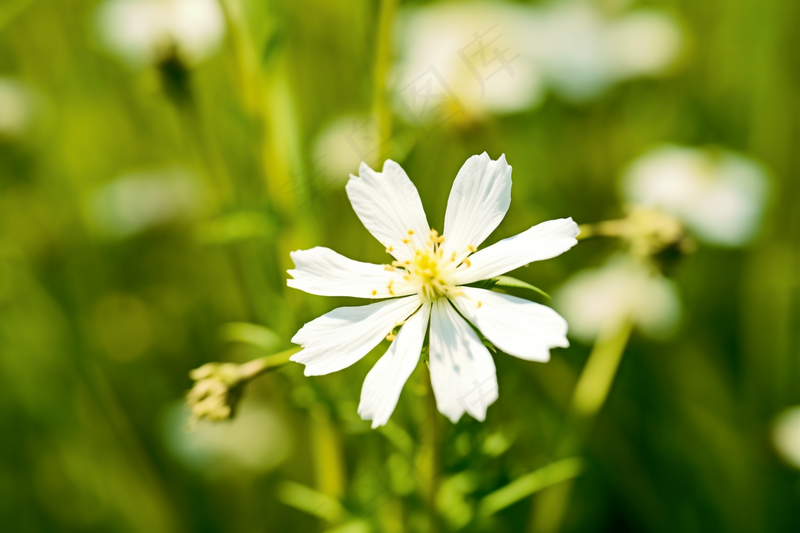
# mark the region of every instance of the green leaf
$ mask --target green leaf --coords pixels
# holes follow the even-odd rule
[[[549,299],[551,298],[547,293],[537,287],[518,279],[508,276],[501,276],[492,279],[496,282],[492,286],[507,288],[515,288],[526,289],[537,293]]]
[[[483,280],[471,283],[465,285],[469,287],[479,288],[483,289],[490,290],[494,287],[497,282],[499,278],[490,278],[492,279]]]
[[[277,494],[279,501],[294,508],[332,523],[336,523],[348,514],[338,500],[306,486],[289,481],[285,481],[279,485]]]

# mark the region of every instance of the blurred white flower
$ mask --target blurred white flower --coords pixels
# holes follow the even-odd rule
[[[135,173],[124,175],[94,190],[89,197],[86,205],[88,219],[99,233],[114,237],[125,237],[164,223],[176,220],[184,220],[198,213],[202,208],[203,196],[193,176],[179,169],[167,169],[158,171]]]
[[[776,449],[783,459],[795,467],[800,469],[800,405],[786,410],[779,415],[776,419],[773,427],[772,438]]]
[[[174,49],[180,59],[191,65],[198,62],[216,50],[221,43],[225,32],[224,18],[217,0],[106,0],[98,8],[95,21],[98,33],[104,45],[113,53],[134,66],[142,66],[159,61]]]
[[[628,255],[612,256],[602,267],[583,270],[570,278],[554,295],[554,306],[569,322],[571,336],[586,342],[591,342],[601,333],[619,326],[623,321],[631,320],[642,333],[655,338],[665,338],[676,330],[681,314],[681,305],[674,283],[660,275],[653,273]]]
[[[395,90],[405,106],[400,115],[412,121],[427,122],[441,121],[455,111],[461,110],[471,117],[480,117],[488,113],[505,113],[523,110],[536,104],[541,97],[543,85],[539,68],[532,56],[529,35],[534,12],[526,6],[497,2],[493,3],[449,3],[403,9],[399,18],[399,64],[397,68]]]
[[[636,206],[661,209],[682,221],[697,238],[712,244],[727,246],[739,246],[745,244],[753,238],[759,228],[768,195],[768,182],[764,169],[755,161],[726,150],[705,150],[673,146],[666,146],[651,151],[632,163],[623,177],[622,186],[623,196],[627,202]]]
[[[501,351],[527,360],[548,361],[550,348],[567,346],[567,323],[553,310],[534,302],[467,285],[504,274],[531,262],[552,258],[574,247],[579,230],[571,218],[547,221],[481,250],[476,250],[503,219],[510,205],[511,169],[503,156],[494,161],[485,153],[469,158],[458,172],[448,201],[443,237],[430,228],[416,188],[399,164],[387,159],[380,174],[362,163],[359,177],[352,176],[346,187],[351,203],[361,221],[394,258],[390,266],[356,262],[324,247],[290,253],[295,265],[287,285],[312,294],[384,300],[364,306],[338,308],[304,325],[291,340],[304,348],[290,359],[305,365],[305,375],[324,375],[347,368],[364,357],[385,337],[393,343],[365,378],[358,412],[364,420],[373,420],[372,428],[386,424],[395,408],[403,386],[418,363],[430,320],[430,378],[439,411],[455,423],[465,412],[483,421],[488,406],[498,398],[495,364],[489,352],[467,320]]]
[[[580,101],[596,96],[613,84],[634,77],[658,74],[675,59],[681,47],[682,36],[674,20],[661,12],[653,10],[637,10],[615,16],[604,15],[594,2],[587,0],[565,0],[553,2],[540,10],[530,33],[532,52],[539,62],[550,86],[564,98]]]
[[[340,185],[346,183],[349,175],[357,172],[362,161],[371,164],[388,155],[393,158],[402,159],[413,145],[412,139],[399,131],[381,145],[378,121],[372,116],[352,114],[342,116],[324,125],[315,138],[313,148],[314,172],[324,178],[322,185]]]
[[[4,138],[17,138],[22,136],[30,129],[34,116],[34,99],[30,90],[24,83],[12,78],[0,78],[0,141]]]
[[[201,423],[194,425],[192,431],[187,431],[190,415],[186,406],[181,404],[173,404],[164,412],[163,423],[164,436],[168,449],[187,467],[212,477],[225,474],[240,475],[245,473],[260,474],[272,470],[285,460],[290,450],[290,441],[288,429],[275,412],[263,403],[251,399],[243,405],[234,419],[223,423]]]
[[[345,115],[325,125],[316,137],[313,150],[314,164],[315,171],[324,176],[329,183],[345,183],[349,175],[357,171],[362,161],[367,161],[377,153],[379,145],[379,135],[370,117],[359,115]]]
[[[399,28],[400,57],[395,86],[396,95],[402,104],[401,115],[410,121],[426,124],[446,121],[464,111],[468,117],[479,118],[486,114],[510,113],[533,107],[541,100],[545,88],[549,87],[566,99],[580,101],[596,96],[613,84],[633,77],[657,75],[673,62],[681,49],[682,35],[676,22],[664,13],[654,10],[637,10],[613,16],[604,14],[593,2],[586,0],[555,1],[542,7],[502,3],[449,3],[405,9],[401,14]]]

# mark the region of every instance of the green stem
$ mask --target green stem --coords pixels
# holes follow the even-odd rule
[[[382,0],[380,10],[377,32],[377,41],[374,74],[374,91],[373,112],[377,121],[379,132],[379,163],[390,156],[390,141],[392,130],[392,116],[388,101],[387,80],[392,61],[392,31],[399,0]]]
[[[556,453],[558,457],[578,456],[582,454],[596,418],[607,399],[615,378],[631,333],[633,324],[631,320],[625,320],[599,336],[575,387],[567,419],[567,431],[557,446]],[[531,533],[556,533],[561,529],[567,510],[572,491],[572,482],[569,481],[543,492],[534,503],[534,510],[530,529]]]
[[[582,426],[583,437],[586,437],[597,415],[606,401],[618,369],[633,326],[632,320],[626,320],[616,327],[598,338],[574,389],[571,405],[570,416],[573,422],[578,426]]]
[[[299,347],[294,347],[281,352],[256,359],[243,364],[240,367],[244,380],[249,381],[269,370],[276,369],[289,363],[291,356],[299,352],[303,348]]]
[[[627,234],[629,221],[626,219],[618,219],[589,224],[583,224],[579,225],[580,233],[577,238],[579,240],[595,237],[621,237]]]
[[[421,444],[423,448],[420,455],[422,463],[421,465],[424,476],[421,494],[425,500],[429,519],[429,532],[434,533],[439,531],[437,504],[437,496],[439,491],[440,477],[440,468],[439,453],[441,437],[440,433],[441,429],[439,424],[441,415],[438,411],[429,372],[426,372],[426,380],[428,385],[426,399],[426,415],[428,419],[428,423],[424,425],[425,431]]]

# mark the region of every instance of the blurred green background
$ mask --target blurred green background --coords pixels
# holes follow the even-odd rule
[[[488,494],[555,460],[571,392],[592,346],[574,342],[544,365],[497,355],[500,395],[484,423],[427,419],[424,365],[412,374],[388,428],[374,431],[356,413],[362,380],[387,343],[351,368],[333,375],[305,379],[300,365],[292,364],[250,383],[236,420],[187,432],[182,397],[191,385],[187,371],[210,361],[244,361],[290,347],[289,339],[304,322],[352,300],[313,297],[285,287],[290,251],[320,245],[362,261],[385,262],[382,248],[359,223],[344,194],[353,132],[373,117],[381,147],[362,150],[371,164],[388,154],[400,162],[418,187],[432,226],[441,230],[448,191],[459,166],[473,153],[505,154],[514,168],[511,210],[490,241],[510,236],[544,220],[569,216],[582,223],[621,217],[618,177],[629,162],[659,143],[724,146],[760,161],[772,175],[772,195],[759,236],[749,247],[739,250],[701,246],[674,271],[684,309],[680,331],[667,340],[655,341],[633,334],[614,387],[587,444],[585,469],[574,485],[562,531],[737,532],[799,530],[800,474],[779,459],[770,440],[771,422],[780,410],[800,402],[799,206],[800,196],[800,42],[796,32],[800,3],[793,0],[673,0],[602,3],[605,10],[656,8],[673,18],[682,35],[681,52],[662,75],[624,79],[579,102],[547,90],[538,102],[510,112],[465,113],[434,128],[409,122],[392,102],[392,58],[403,55],[391,33],[407,3],[321,0],[226,0],[219,47],[194,62],[164,45],[154,57],[135,65],[117,58],[98,34],[98,1],[4,0],[0,5],[0,77],[24,88],[25,126],[0,131],[0,527],[10,532],[257,532],[544,531],[547,490],[482,517],[478,503]],[[584,242],[563,256],[515,273],[550,293],[576,271],[602,262],[619,244],[601,239]],[[427,460],[419,450],[432,438],[437,445],[438,495],[414,471]],[[260,347],[246,343],[234,323],[254,323],[272,330]],[[353,129],[334,135],[332,149],[316,142],[337,119]],[[19,113],[23,103],[1,105],[0,113]]]

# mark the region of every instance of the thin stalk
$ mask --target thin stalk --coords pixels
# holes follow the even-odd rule
[[[595,237],[624,237],[628,232],[629,223],[627,219],[619,219],[600,222],[592,224],[583,224],[579,225],[580,233],[577,238],[579,240]]]
[[[377,122],[379,133],[378,163],[388,158],[390,154],[390,140],[392,133],[392,116],[389,102],[387,85],[389,72],[392,62],[392,48],[393,26],[399,0],[381,0],[377,32],[376,55],[374,73],[374,88],[373,113]]]
[[[426,411],[427,423],[422,426],[423,432],[420,444],[419,465],[422,475],[420,482],[420,494],[425,502],[428,514],[429,532],[434,533],[439,531],[437,504],[437,499],[440,483],[440,458],[439,454],[441,439],[440,414],[437,409],[436,402],[430,378],[430,373],[426,372],[427,389],[426,400]]]
[[[289,363],[291,356],[299,352],[303,347],[294,347],[284,351],[274,354],[255,359],[241,365],[240,368],[244,381],[249,381],[269,370],[276,369]]]
[[[599,413],[606,401],[614,381],[632,330],[632,320],[625,320],[599,336],[575,387],[567,416],[566,431],[556,448],[556,456],[561,457],[578,456],[583,453],[587,441]],[[538,496],[534,503],[534,511],[529,530],[533,533],[557,533],[562,527],[567,511],[573,488],[573,482],[569,481],[550,489]]]

